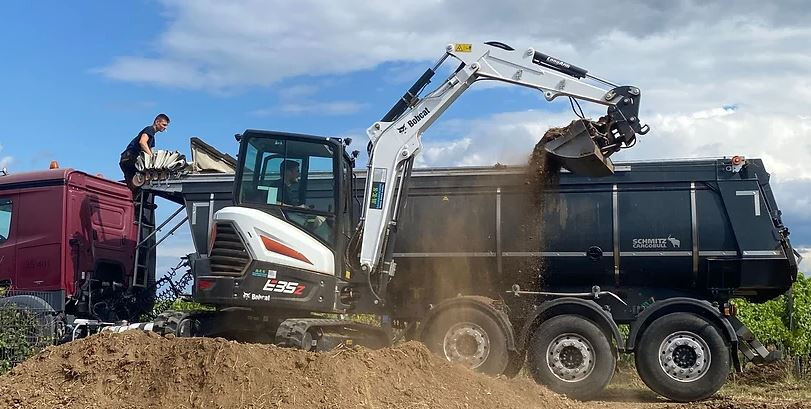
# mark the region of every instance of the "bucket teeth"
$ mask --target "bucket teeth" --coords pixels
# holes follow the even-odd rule
[[[611,160],[602,154],[601,150],[594,140],[596,130],[588,124],[588,120],[577,120],[570,125],[562,135],[546,143],[544,148],[560,165],[572,172],[581,175],[593,177],[608,176],[614,174],[614,166]]]

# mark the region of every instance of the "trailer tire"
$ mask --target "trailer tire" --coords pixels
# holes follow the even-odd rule
[[[695,314],[679,312],[668,314],[657,319],[643,332],[635,356],[637,371],[644,382],[653,391],[669,399],[680,402],[688,402],[706,399],[716,393],[723,385],[730,371],[730,352],[719,330],[710,322]]]
[[[430,350],[439,356],[451,362],[458,363],[480,372],[494,376],[503,374],[507,367],[509,360],[509,352],[507,348],[507,336],[493,317],[474,307],[456,307],[444,311],[431,321],[423,336],[423,341]]]
[[[606,334],[595,324],[589,320],[580,316],[567,314],[556,316],[545,321],[537,327],[531,339],[528,354],[528,363],[535,382],[546,386],[553,391],[578,400],[590,400],[601,392],[612,379],[616,366],[616,355]]]

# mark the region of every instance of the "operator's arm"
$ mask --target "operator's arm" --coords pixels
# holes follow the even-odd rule
[[[148,144],[149,139],[149,135],[145,134],[147,133],[142,133],[140,136],[139,141],[139,145],[142,151],[146,153],[147,155],[152,156],[153,152],[152,151]]]

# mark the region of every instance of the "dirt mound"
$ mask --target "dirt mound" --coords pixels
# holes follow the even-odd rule
[[[783,384],[791,375],[792,369],[790,360],[782,360],[773,363],[753,365],[747,366],[745,370],[740,374],[734,373],[734,381],[741,385],[760,385]]]
[[[506,381],[488,377],[438,359],[420,343],[410,342],[396,347],[373,351],[364,348],[340,349],[323,353],[312,353],[268,345],[242,344],[221,339],[191,338],[163,338],[154,333],[131,331],[121,334],[105,333],[67,344],[48,348],[0,378],[0,407],[25,408],[249,408],[257,407],[348,408],[563,408],[578,405],[524,379]]]

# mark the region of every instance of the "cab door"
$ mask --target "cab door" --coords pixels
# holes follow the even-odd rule
[[[17,239],[16,232],[17,219],[15,209],[18,204],[17,195],[4,195],[0,194],[0,286],[10,286],[15,281],[15,260]]]

